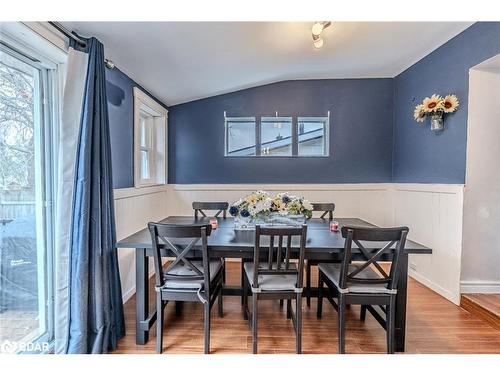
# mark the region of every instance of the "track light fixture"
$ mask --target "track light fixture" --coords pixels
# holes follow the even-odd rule
[[[323,21],[319,22],[315,22],[312,27],[312,34],[313,44],[314,48],[319,49],[324,45],[324,41],[322,37],[321,38],[321,34],[324,30],[325,29],[331,25],[331,21]]]

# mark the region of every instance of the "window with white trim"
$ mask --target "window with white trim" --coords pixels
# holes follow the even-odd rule
[[[135,130],[134,134],[135,144],[135,188],[165,184],[167,181],[167,110],[148,95],[138,88],[134,88],[134,126]]]
[[[329,117],[298,117],[297,124],[298,122],[297,131],[298,156],[328,156],[328,133]]]
[[[261,117],[260,134],[261,132],[261,156],[292,156],[293,152],[292,147],[293,140],[292,133],[292,117]]]
[[[225,156],[256,156],[256,126],[255,117],[225,117]]]
[[[330,112],[325,116],[301,116],[297,117],[291,116],[233,117],[225,117],[225,156],[232,157],[324,157],[329,156],[329,140]]]

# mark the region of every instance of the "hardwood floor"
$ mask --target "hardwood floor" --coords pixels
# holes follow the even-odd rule
[[[500,335],[500,294],[465,294],[461,296],[461,306],[466,310],[489,323],[492,326],[499,330]]]
[[[409,289],[406,353],[500,353],[500,332],[484,321],[450,302],[414,280],[410,278]],[[203,312],[201,304],[185,303],[180,317],[175,315],[174,304],[169,304],[165,309],[164,354],[177,353],[203,353]],[[251,353],[252,340],[249,326],[243,319],[239,297],[224,296],[224,317],[219,319],[214,306],[211,324],[211,354],[225,353]],[[286,314],[277,301],[262,301],[259,305],[259,353],[295,353],[295,337],[291,321],[286,319]],[[323,318],[319,321],[316,317],[316,299],[313,299],[310,310],[303,303],[303,352],[335,354],[337,349],[336,311],[326,302],[324,306]],[[359,322],[359,306],[352,306],[347,316],[346,353],[386,353],[385,332],[369,313],[365,322]],[[125,305],[126,330],[127,334],[119,343],[115,353],[155,353],[155,325],[150,335],[150,341],[145,346],[135,345],[135,301],[133,296]],[[239,263],[227,262],[227,284],[240,284]],[[154,304],[153,293],[149,301]],[[312,276],[315,284],[316,273]]]

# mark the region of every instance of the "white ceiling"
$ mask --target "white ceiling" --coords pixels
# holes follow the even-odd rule
[[[171,105],[277,81],[301,79],[394,77],[472,24],[467,22],[335,22],[324,33],[325,45],[320,51],[312,48],[311,31],[312,22],[63,22],[64,26],[84,36],[94,36],[104,43],[107,57],[114,61],[120,69],[166,104]]]

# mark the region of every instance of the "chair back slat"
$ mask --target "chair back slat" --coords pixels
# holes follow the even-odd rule
[[[304,261],[307,232],[306,224],[299,228],[293,227],[282,227],[278,228],[264,227],[257,225],[255,231],[254,269],[255,269],[252,286],[258,289],[258,275],[297,275],[296,288],[302,288],[302,272],[304,265]],[[299,251],[295,259],[298,259],[297,268],[290,268],[290,261],[292,258],[292,244],[293,238],[299,238]],[[260,246],[262,237],[269,237],[269,246],[263,250]],[[261,254],[267,261],[267,267],[261,268],[260,265]],[[275,238],[277,238],[277,246],[275,246]],[[261,253],[267,251],[267,255]],[[286,244],[286,250],[283,248]]]
[[[312,204],[313,208],[312,212],[322,211],[324,211],[323,212],[320,217],[322,220],[327,214],[329,220],[333,220],[333,213],[335,209],[335,204],[333,203],[314,203]]]
[[[272,268],[273,259],[274,245],[274,235],[271,235],[270,238],[270,242],[268,254],[268,269],[271,270]]]
[[[206,211],[217,211],[213,216],[218,218],[221,213],[225,220],[227,216],[227,210],[229,206],[229,202],[192,202],[192,208],[194,209],[194,213],[195,219],[198,219],[200,214],[203,217],[207,217]]]
[[[389,228],[355,227],[346,226],[342,228],[342,235],[345,239],[344,252],[344,256],[342,262],[339,284],[340,288],[347,288],[347,283],[378,284],[385,284],[388,289],[396,289],[398,280],[399,271],[399,257],[404,248],[409,229],[407,227]],[[378,263],[381,257],[387,253],[393,253],[389,275]],[[373,266],[377,270],[380,277],[374,278],[364,278],[357,276],[363,271]],[[352,247],[353,243],[358,247],[359,251],[366,260],[359,262],[351,263],[352,255]],[[369,250],[360,241],[369,242],[382,242],[385,243],[375,250]]]
[[[168,280],[185,281],[199,281],[204,283],[204,291],[207,297],[209,294],[209,285],[210,275],[207,238],[210,234],[212,229],[211,225],[188,225],[184,226],[151,222],[147,224],[152,239],[156,287],[161,288]],[[187,258],[189,254],[200,241],[200,239],[203,264],[202,270],[193,264],[191,259]],[[169,249],[174,259],[170,262],[164,271],[162,266],[161,253],[163,249]],[[187,275],[172,274],[171,271],[178,265],[183,265],[195,273]],[[175,239],[180,239],[186,245],[175,245]]]
[[[292,235],[288,234],[290,235],[287,235],[287,245],[285,257],[285,269],[288,270],[289,268],[291,253],[291,249]]]
[[[278,247],[276,259],[277,259],[276,264],[277,262],[277,269],[280,270],[281,268],[281,263],[283,252],[283,236],[279,236],[278,239]]]

